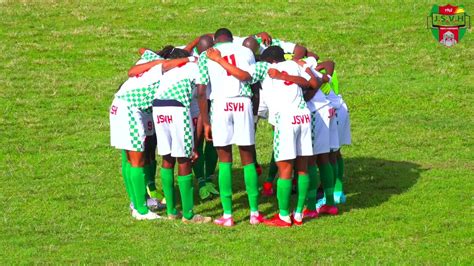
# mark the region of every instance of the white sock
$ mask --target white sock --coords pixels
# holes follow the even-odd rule
[[[291,223],[291,220],[289,215],[283,216],[280,214],[279,215],[280,219],[288,223]]]
[[[299,213],[295,212],[294,215],[294,219],[299,222],[301,222],[303,218],[303,217],[302,213]]]
[[[259,211],[251,211],[250,214],[250,216],[259,216]]]
[[[232,218],[232,214],[223,214],[223,218],[226,219]]]

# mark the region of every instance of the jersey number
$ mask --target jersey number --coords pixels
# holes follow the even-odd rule
[[[295,83],[288,81],[284,81],[284,84],[287,86],[293,85]],[[285,71],[282,71],[282,73],[287,75],[289,74]]]
[[[227,61],[230,64],[234,66],[236,66],[236,64],[235,55],[233,54],[229,56],[224,56],[223,59]],[[231,72],[230,74],[227,70],[227,75],[230,76],[231,74]]]

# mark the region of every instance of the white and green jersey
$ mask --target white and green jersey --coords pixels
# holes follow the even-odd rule
[[[192,98],[196,83],[199,78],[199,70],[197,64],[188,62],[184,66],[172,69],[163,74],[160,85],[159,89],[156,95],[156,99],[163,100],[175,100],[180,102],[186,108],[190,108]]]
[[[127,102],[130,107],[135,107],[141,109],[146,109],[151,107],[154,96],[159,86],[162,75],[162,65],[160,64],[153,67],[146,72],[134,77],[129,77],[127,81],[122,84],[119,90],[115,95],[116,98],[121,99]],[[160,59],[163,59],[155,53],[147,49],[143,54],[140,59],[135,65],[141,64]]]
[[[250,84],[246,82],[242,82],[233,76],[217,63],[208,59],[206,52],[204,52],[200,55],[198,64],[199,66],[200,77],[197,83],[206,85],[210,82],[212,85],[212,89],[210,95],[210,100],[238,97],[251,97],[252,95]],[[249,71],[251,65],[255,63],[255,59],[251,50],[241,45],[239,45],[230,42],[226,43],[218,43],[213,47],[219,50],[223,58],[233,65],[245,71]]]
[[[287,42],[277,39],[272,39],[272,44],[271,42],[270,46],[277,46],[281,47],[284,51],[286,53],[293,53],[296,45],[295,43]],[[255,37],[260,46],[259,49],[258,54],[261,55],[268,46],[265,45],[260,37]],[[246,38],[242,37],[234,36],[233,38],[233,42],[234,44],[243,45],[243,43]]]
[[[256,82],[260,81],[262,86],[262,91],[260,96],[265,98],[265,101],[268,106],[270,113],[274,114],[282,111],[304,109],[307,107],[303,97],[303,93],[301,87],[294,83],[282,80],[275,79],[268,77],[268,69],[273,68],[293,76],[300,76],[308,80],[311,78],[295,61],[284,61],[276,64],[271,64],[264,62],[257,62],[252,68],[250,72],[252,76],[252,82]]]

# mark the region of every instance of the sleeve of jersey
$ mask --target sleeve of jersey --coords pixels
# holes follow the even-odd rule
[[[268,72],[269,64],[265,62],[257,62],[257,63],[253,65],[250,69],[250,73],[252,78],[251,80],[251,84],[254,84],[258,82],[263,81],[266,76],[267,72]]]
[[[284,51],[286,53],[293,53],[296,45],[295,43],[288,42],[282,41],[278,39],[272,39],[272,45],[281,47]]]
[[[197,84],[207,85],[209,82],[208,63],[208,58],[206,53],[204,51],[199,57],[198,63],[199,77],[197,81]]]
[[[298,66],[299,68],[300,76],[309,81],[311,78],[311,76],[305,71],[304,70],[302,67]]]
[[[163,58],[154,52],[150,50],[146,50],[142,55],[140,61],[142,60],[146,61],[143,63],[145,63],[156,60],[160,59],[164,59]]]

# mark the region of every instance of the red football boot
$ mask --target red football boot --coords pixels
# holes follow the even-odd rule
[[[303,218],[309,219],[313,219],[318,218],[318,214],[317,210],[313,210],[305,209],[303,212]]]
[[[273,218],[264,221],[264,223],[265,225],[277,227],[291,227],[292,225],[291,221],[290,223],[289,223],[280,219],[280,217],[278,213],[276,214],[275,214]]]
[[[338,213],[338,208],[335,206],[328,205],[324,205],[317,209],[317,212],[320,214],[337,215]]]

